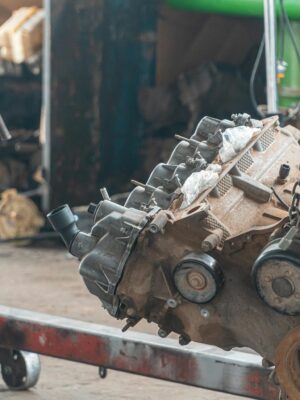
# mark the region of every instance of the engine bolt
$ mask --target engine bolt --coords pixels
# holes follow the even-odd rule
[[[127,314],[128,316],[132,316],[131,317],[136,315],[136,312],[134,308],[130,307],[129,309],[128,307]]]
[[[158,331],[158,336],[162,337],[160,338],[165,338],[167,337],[169,333],[163,329],[161,327]]]
[[[210,314],[208,310],[206,309],[201,309],[200,313],[203,318],[209,318],[210,316]]]
[[[184,335],[180,335],[179,340],[179,344],[183,346],[186,345],[187,345],[191,342],[190,338]]]
[[[167,304],[169,308],[176,308],[177,306],[177,301],[174,299],[171,298],[167,300]]]

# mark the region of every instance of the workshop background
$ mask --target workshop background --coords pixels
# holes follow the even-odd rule
[[[83,215],[88,227],[91,218],[86,211],[90,202],[98,203],[101,198],[99,188],[106,187],[110,196],[121,201],[132,188],[131,179],[144,182],[156,164],[167,159],[174,146],[174,134],[190,137],[199,120],[207,115],[222,119],[239,112],[248,113],[255,118],[260,118],[266,103],[266,73],[264,52],[260,52],[263,33],[263,1],[173,0],[6,0],[0,0],[0,115],[12,137],[10,141],[0,142],[0,304],[122,328],[121,322],[113,320],[98,308],[98,300],[88,294],[77,272],[77,262],[65,252],[56,233],[51,230],[45,216],[50,210],[68,202],[78,214]],[[27,392],[11,392],[0,382],[0,399],[83,399],[155,399],[166,396],[179,400],[187,398],[208,400],[237,399],[241,397],[110,371],[106,380],[101,380],[94,367],[42,357],[42,375],[36,387]],[[286,31],[279,31],[278,42],[286,44],[279,49],[280,105],[283,119],[299,128],[300,76],[297,55]],[[300,3],[290,1],[288,11],[296,40],[300,47]],[[141,332],[156,333],[156,327],[143,323],[136,328]]]

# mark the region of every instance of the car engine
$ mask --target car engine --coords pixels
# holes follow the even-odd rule
[[[158,324],[158,335],[165,339],[172,331],[179,335],[179,344],[185,345],[192,341],[215,345],[227,351],[235,347],[250,347],[262,356],[264,364],[270,368],[274,382],[282,387],[282,398],[300,400],[300,167],[300,131],[291,126],[281,128],[277,116],[258,121],[245,114],[237,114],[227,121],[204,116],[190,139],[177,135],[178,143],[168,161],[156,166],[145,184],[133,181],[135,187],[123,205],[112,202],[106,190],[102,189],[103,200],[88,207],[95,218],[90,233],[81,232],[77,226],[77,219],[66,204],[48,214],[51,224],[61,235],[70,252],[80,260],[80,272],[89,291],[100,299],[104,307],[113,317],[126,320],[125,331],[143,319]]]

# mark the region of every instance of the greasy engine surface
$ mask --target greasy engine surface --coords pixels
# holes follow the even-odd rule
[[[99,297],[103,305],[113,317],[127,319],[125,330],[144,318],[159,325],[158,335],[165,337],[171,332],[178,332],[180,344],[187,344],[190,340],[215,345],[227,350],[240,346],[249,347],[261,354],[269,365],[275,364],[278,381],[292,399],[300,399],[300,363],[298,355],[300,348],[300,214],[299,210],[300,192],[298,183],[300,176],[300,132],[292,127],[280,128],[277,117],[267,118],[261,122],[253,120],[245,113],[222,121],[207,117],[201,120],[190,140],[177,136],[179,141],[167,163],[157,165],[146,184],[135,182],[136,187],[129,196],[124,206],[113,203],[105,191],[103,201],[89,207],[94,216],[94,224],[89,235],[78,230],[75,218],[67,206],[56,209],[49,216],[51,223],[61,234],[71,253],[80,259],[80,272],[90,292]]]

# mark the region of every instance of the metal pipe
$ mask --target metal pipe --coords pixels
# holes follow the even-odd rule
[[[277,90],[276,67],[276,25],[275,4],[275,0],[264,0],[264,18],[265,40],[266,69],[267,85],[267,110],[268,114],[278,114],[278,95]]]
[[[277,27],[276,8],[275,4],[276,0],[268,0],[269,4],[269,18],[270,40],[270,70],[271,74],[270,79],[270,90],[268,101],[268,109],[269,113],[274,114],[278,114],[278,98],[277,75]]]
[[[12,139],[11,138],[11,136],[7,128],[1,115],[0,116],[0,141],[4,141]]]
[[[263,0],[165,0],[168,5],[183,10],[200,12],[230,15],[245,16],[262,17],[264,14]],[[285,0],[285,6],[288,16],[292,19],[300,20],[300,0]],[[280,13],[279,0],[276,0],[276,10],[278,16]]]

